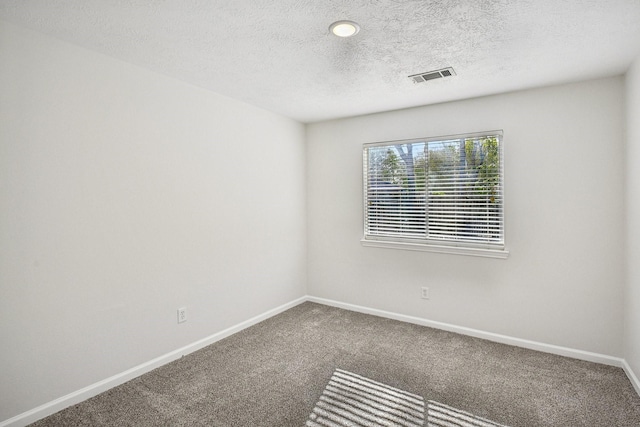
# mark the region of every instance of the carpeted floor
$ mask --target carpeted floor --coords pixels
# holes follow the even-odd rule
[[[341,369],[448,406],[503,424],[515,427],[554,426],[640,426],[640,398],[621,369],[494,343],[466,336],[307,302],[212,345],[36,423],[31,426],[162,426],[269,427],[304,426],[335,370]]]

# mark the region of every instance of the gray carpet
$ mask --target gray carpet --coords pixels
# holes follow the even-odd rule
[[[336,370],[341,369],[423,398],[428,401],[501,424],[517,427],[552,426],[640,426],[640,399],[621,369],[523,349],[434,329],[347,311],[313,303],[305,303],[86,401],[32,424],[37,427],[52,426],[266,426],[271,427],[304,426]]]

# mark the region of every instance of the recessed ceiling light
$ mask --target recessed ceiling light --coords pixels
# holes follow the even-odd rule
[[[352,21],[344,20],[340,20],[342,21],[337,21],[330,25],[329,30],[335,35],[339,37],[349,37],[353,36],[359,32],[360,28],[358,24]]]

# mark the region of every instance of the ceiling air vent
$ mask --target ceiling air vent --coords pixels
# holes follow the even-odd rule
[[[453,69],[454,68],[449,67],[443,69],[421,73],[408,76],[414,83],[420,83],[431,80],[452,76],[456,74]]]

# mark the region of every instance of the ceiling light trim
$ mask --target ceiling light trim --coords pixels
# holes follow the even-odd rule
[[[329,31],[333,34],[338,37],[345,38],[355,36],[360,30],[360,26],[356,22],[348,20],[340,20],[333,23],[329,26]]]

